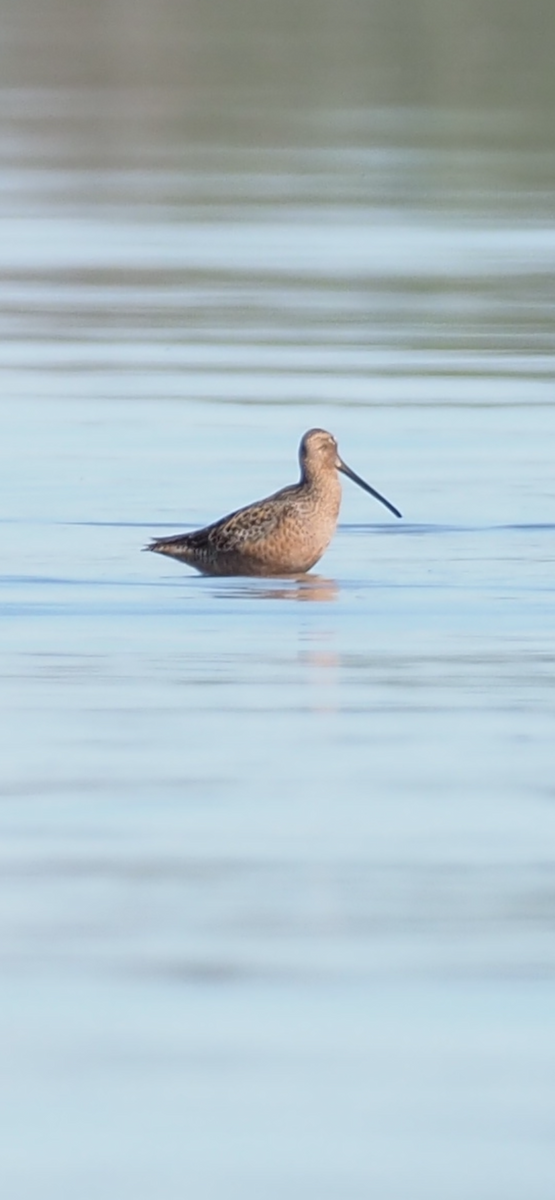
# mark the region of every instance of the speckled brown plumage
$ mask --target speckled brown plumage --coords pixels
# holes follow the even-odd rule
[[[146,549],[179,559],[203,573],[214,575],[271,576],[304,574],[319,560],[332,538],[337,522],[341,499],[340,470],[400,517],[400,512],[347,466],[339,456],[336,442],[332,435],[321,429],[312,429],[303,436],[299,451],[301,477],[299,483],[284,488],[263,500],[240,509],[198,531],[153,540]]]

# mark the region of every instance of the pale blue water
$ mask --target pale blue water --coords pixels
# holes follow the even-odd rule
[[[451,116],[395,106],[287,103],[283,91],[262,111],[235,78],[217,118],[197,78],[192,109],[180,87],[101,86],[66,80],[43,80],[30,24],[9,24],[19,77],[4,93],[0,308],[2,613],[0,871],[0,1182],[10,1200],[74,1198],[364,1200],[551,1200],[555,1186],[554,789],[555,648],[552,159],[536,109],[520,129],[502,114]],[[405,513],[398,523],[346,480],[340,528],[324,559],[306,580],[212,580],[141,549],[152,535],[199,525],[295,479],[298,438],[313,424],[332,429],[346,461]],[[217,35],[203,27],[202,63]]]

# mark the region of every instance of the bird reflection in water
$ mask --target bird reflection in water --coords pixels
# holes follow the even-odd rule
[[[276,580],[271,586],[266,586],[261,579],[257,584],[248,583],[231,586],[219,587],[215,593],[218,598],[251,598],[257,600],[279,600],[309,602],[331,602],[336,600],[339,594],[339,587],[336,581],[321,576],[308,575],[295,577],[290,580],[279,581],[279,587]]]

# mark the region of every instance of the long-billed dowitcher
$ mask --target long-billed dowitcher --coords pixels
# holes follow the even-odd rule
[[[335,437],[321,429],[310,429],[302,438],[299,450],[301,476],[298,483],[284,488],[264,499],[235,511],[209,526],[193,532],[154,539],[146,549],[179,559],[202,573],[221,576],[274,576],[303,574],[312,568],[321,557],[330,542],[336,527],[341,499],[341,487],[337,472],[342,472],[383,504],[398,518],[402,515],[389,501],[351,470],[340,458]]]

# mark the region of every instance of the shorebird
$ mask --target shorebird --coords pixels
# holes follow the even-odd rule
[[[284,488],[264,499],[237,510],[206,527],[193,532],[154,539],[145,549],[179,559],[204,574],[223,576],[276,576],[304,574],[318,562],[330,542],[336,527],[341,501],[341,487],[337,472],[342,472],[386,507],[397,517],[401,517],[399,510],[354,472],[340,457],[336,440],[330,433],[320,429],[310,429],[302,438],[299,450],[301,476],[298,483]]]

